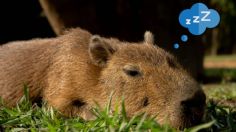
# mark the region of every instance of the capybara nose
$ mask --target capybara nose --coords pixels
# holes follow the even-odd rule
[[[185,100],[181,101],[182,113],[183,111],[184,116],[188,118],[191,123],[192,124],[196,124],[200,123],[204,114],[204,109],[206,104],[205,100],[206,102],[206,97],[203,91],[200,90],[198,91],[194,94],[193,95],[193,96]]]

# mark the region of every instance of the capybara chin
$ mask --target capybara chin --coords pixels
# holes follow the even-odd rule
[[[80,116],[85,119],[90,119],[94,117],[89,110],[97,103],[102,106],[104,106],[112,92],[112,110],[115,106],[123,97],[125,101],[127,115],[130,117],[136,114],[145,112],[150,116],[155,116],[157,121],[161,124],[168,123],[172,126],[180,129],[198,124],[201,120],[204,112],[205,100],[205,95],[199,85],[181,66],[172,55],[160,48],[154,45],[153,35],[149,32],[145,33],[143,42],[137,43],[124,42],[111,38],[104,38],[97,35],[93,35],[79,28],[69,30],[63,35],[55,38],[41,39],[37,39],[26,41],[18,41],[5,44],[0,47],[0,95],[7,106],[14,106],[23,95],[23,85],[25,84],[29,87],[30,95],[30,99],[34,101],[41,98],[48,103],[48,105],[53,107],[66,116]]]

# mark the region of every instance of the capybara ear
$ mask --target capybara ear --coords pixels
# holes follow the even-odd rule
[[[150,31],[146,31],[144,35],[144,42],[147,44],[154,44],[154,36]]]
[[[94,64],[98,66],[103,67],[106,65],[107,61],[110,57],[116,50],[115,46],[112,44],[105,42],[100,36],[96,35],[95,35],[91,37],[89,45],[89,54],[91,59]]]

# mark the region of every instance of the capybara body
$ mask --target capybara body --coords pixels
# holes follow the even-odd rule
[[[15,106],[23,94],[23,86],[27,85],[30,92],[30,99],[34,101],[42,98],[48,105],[53,107],[66,116],[80,116],[86,119],[94,118],[90,111],[97,103],[103,107],[106,103],[112,94],[112,108],[124,98],[127,114],[129,117],[144,112],[151,116],[155,116],[157,121],[162,124],[167,123],[174,127],[179,128],[189,127],[200,122],[203,115],[205,103],[205,95],[198,84],[179,64],[172,55],[160,48],[153,45],[153,35],[149,32],[145,32],[145,41],[137,43],[124,42],[111,38],[104,38],[96,35],[92,35],[86,31],[76,28],[68,31],[63,35],[55,38],[41,39],[37,39],[26,41],[11,42],[0,47],[0,95],[4,101],[8,106]]]

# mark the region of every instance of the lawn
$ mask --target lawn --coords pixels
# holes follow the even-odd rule
[[[107,107],[103,109],[94,108],[94,114],[98,117],[92,121],[85,121],[79,118],[65,118],[61,116],[55,111],[51,108],[47,108],[44,104],[41,108],[34,104],[32,105],[28,100],[26,91],[26,96],[22,98],[21,103],[15,108],[11,109],[7,108],[2,105],[0,112],[0,122],[1,126],[0,131],[41,131],[47,131],[56,132],[61,131],[65,132],[70,131],[102,131],[100,132],[107,131],[123,131],[146,131],[175,132],[176,130],[172,128],[167,125],[161,126],[156,122],[152,119],[146,117],[145,114],[135,116],[131,119],[127,119],[125,112],[125,104],[122,105],[123,111],[121,112],[115,111],[114,113],[110,113],[109,106],[109,102]],[[186,132],[195,132],[203,129],[207,131],[226,131],[224,132],[232,131],[236,131],[236,111],[234,107],[219,103],[218,100],[232,100],[236,98],[236,84],[224,84],[220,85],[205,85],[204,88],[208,97],[208,101],[206,111],[206,115],[204,121],[201,125],[191,128],[183,130]]]

